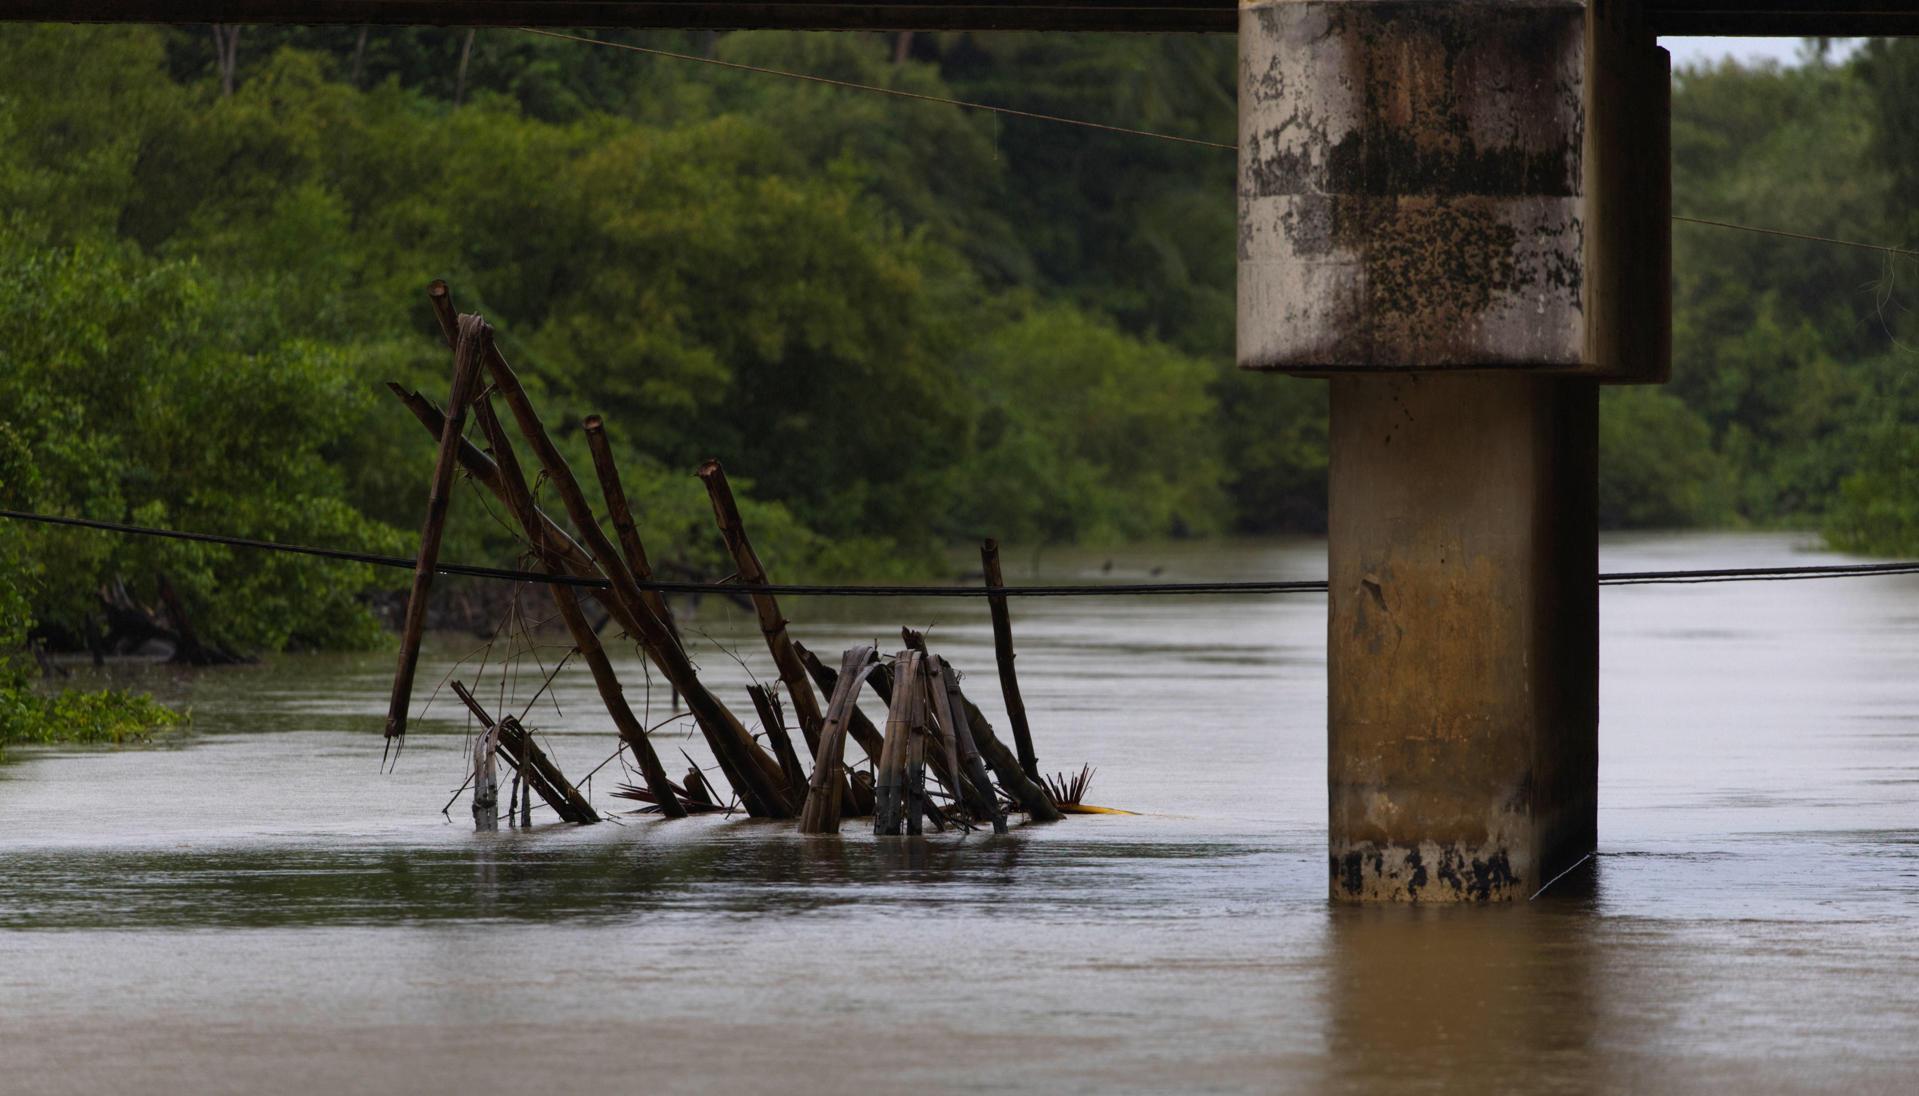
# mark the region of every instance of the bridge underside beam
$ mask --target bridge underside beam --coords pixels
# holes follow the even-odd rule
[[[1231,33],[1238,27],[1238,0],[818,0],[302,0],[11,0],[0,8],[0,21],[624,27],[698,29],[937,30],[1019,30]],[[1919,35],[1919,12],[1910,0],[1645,0],[1646,15],[1655,33],[1681,35],[1830,36]]]

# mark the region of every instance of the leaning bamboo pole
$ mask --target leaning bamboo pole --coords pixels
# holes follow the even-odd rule
[[[960,772],[960,736],[954,727],[954,722],[946,694],[946,663],[937,655],[927,655],[927,710],[933,717],[933,727],[938,735],[940,749],[946,757],[946,767],[956,773]],[[961,783],[952,789],[956,801],[965,799],[965,785]]]
[[[544,546],[560,553],[569,571],[579,577],[603,579],[603,575],[586,551],[550,517],[542,512],[539,516]],[[477,447],[463,441],[459,452],[462,465],[471,476],[511,509],[496,463]],[[442,415],[427,399],[396,384],[388,384],[390,388],[430,433],[438,436]],[[743,778],[736,777],[732,757],[703,723],[701,729],[727,778],[751,813],[758,814],[758,800],[749,793],[742,793]],[[634,615],[629,605],[605,590],[595,591],[602,604],[627,635],[644,638],[640,618]]]
[[[775,596],[755,591],[750,595],[764,639],[792,704],[810,752],[818,752],[823,717],[805,667],[795,651]],[[716,460],[706,460],[695,473],[706,486],[721,536],[736,566],[739,582],[750,585],[765,585],[770,581],[749,539],[722,465]]]
[[[816,755],[820,747],[820,735],[824,720],[807,671],[787,630],[787,623],[773,595],[756,592],[750,596],[764,639],[789,697],[809,753]],[[750,541],[723,468],[717,460],[707,460],[695,472],[707,488],[722,539],[734,561],[738,580],[745,584],[763,585],[771,581]],[[843,789],[850,800],[850,789]]]
[[[760,684],[748,685],[748,693],[759,716],[766,739],[779,761],[789,787],[796,797],[804,797],[808,790],[807,778],[785,725],[780,705],[772,687]]]
[[[432,477],[418,551],[402,629],[400,646],[384,735],[389,739],[404,736],[432,582],[441,546],[460,440],[471,392],[479,373],[484,322],[477,315],[457,318],[451,386]]]
[[[624,698],[623,689],[598,638],[586,620],[572,586],[552,582],[549,589],[573,643],[588,666],[609,715],[623,741],[633,753],[644,778],[663,815],[672,818],[686,817],[687,811],[674,794],[667,773],[653,749],[645,729]],[[490,397],[482,396],[475,404],[475,416],[492,449],[509,506],[532,543],[541,547],[545,542],[534,503],[510,441],[491,406]],[[538,550],[546,567],[558,574],[564,567],[558,552],[542,547]]]
[[[1027,716],[1014,667],[1015,653],[1011,635],[1010,616],[1006,596],[995,593],[988,598],[1000,684],[1021,768],[1032,781],[1041,781]],[[989,537],[981,544],[981,557],[985,582],[989,588],[996,590],[1004,588],[997,541]]]
[[[776,760],[758,746],[730,710],[704,686],[690,660],[671,638],[664,623],[647,608],[636,581],[621,555],[601,529],[572,470],[551,439],[518,378],[494,344],[489,344],[481,357],[496,390],[511,411],[520,430],[561,499],[581,543],[610,584],[610,601],[620,603],[637,628],[642,647],[682,697],[750,813],[789,819],[798,813],[798,804],[792,803]],[[436,313],[451,309],[451,304],[435,296]]]
[[[935,712],[949,721],[960,765],[965,775],[976,815],[991,820],[995,833],[1002,834],[1008,832],[1007,824],[970,727],[955,671],[942,661],[938,686],[945,699],[944,704],[935,703]]]
[[[611,583],[613,598],[624,603],[641,628],[640,640],[670,683],[679,690],[738,790],[750,813],[771,817],[794,817],[798,805],[791,803],[777,761],[755,744],[739,721],[700,681],[690,660],[640,596],[638,586],[615,548],[600,529],[570,469],[547,434],[523,389],[497,352],[487,360],[497,389],[501,393],[563,502],[587,550]]]
[[[947,769],[959,777],[950,787],[955,803],[965,803],[968,799],[964,773],[959,760],[958,741],[945,690],[944,679],[946,668],[939,656],[929,655],[926,660],[929,723],[937,738],[938,751],[935,756],[944,759]]]
[[[653,581],[654,573],[629,505],[601,416],[589,415],[581,421],[610,520],[631,571],[636,579],[643,583]],[[653,612],[666,626],[675,641],[683,646],[676,623],[663,594],[654,589],[642,589],[642,598]]]
[[[560,552],[569,572],[580,577],[601,578],[586,551],[549,516],[540,512],[541,526],[546,546]],[[458,451],[461,466],[472,478],[490,491],[504,504],[506,500],[495,462],[478,447],[462,438]],[[441,411],[417,391],[411,391],[396,383],[388,382],[388,387],[405,407],[418,419],[426,431],[438,438],[444,429],[445,419]],[[624,629],[637,635],[637,625],[629,625],[623,611],[610,596],[603,596],[602,601]]]

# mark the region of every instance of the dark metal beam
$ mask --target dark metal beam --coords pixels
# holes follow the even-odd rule
[[[1237,0],[743,0],[243,0],[7,0],[0,4],[0,21],[464,25],[481,26],[576,26],[736,29],[753,27],[834,30],[995,30],[1232,32],[1238,24]],[[1657,33],[1679,35],[1858,36],[1919,35],[1919,3],[1914,0],[1644,0]]]
[[[942,30],[1179,31],[1228,32],[1237,29],[1236,0],[908,0],[628,0],[9,0],[0,6],[0,20],[229,23],[358,24],[673,28],[692,29]]]
[[[1656,33],[1666,35],[1813,37],[1919,36],[1919,4],[1912,0],[1647,0],[1646,5]]]

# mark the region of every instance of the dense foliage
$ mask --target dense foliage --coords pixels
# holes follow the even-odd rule
[[[0,493],[7,506],[361,548],[404,551],[419,512],[430,445],[380,382],[442,392],[447,365],[421,289],[444,276],[462,307],[484,311],[556,426],[605,414],[655,555],[723,571],[693,464],[715,454],[727,463],[763,553],[780,577],[924,572],[944,544],[981,535],[1052,541],[1317,528],[1324,524],[1325,386],[1233,371],[1233,156],[1219,150],[875,96],[506,31],[244,29],[236,71],[222,72],[206,28],[12,27],[0,31]],[[1675,376],[1669,388],[1609,390],[1604,403],[1602,511],[1607,524],[1826,523],[1839,544],[1875,550],[1919,550],[1919,438],[1907,345],[1913,264],[1876,252],[1676,224]],[[1674,175],[1680,213],[1854,239],[1919,239],[1919,171],[1908,156],[1919,105],[1919,43],[1876,44],[1853,62],[1684,72],[1675,84]],[[744,34],[627,36],[661,48],[1220,141],[1234,136],[1233,43],[1226,37]],[[14,649],[25,630],[81,635],[107,586],[149,603],[165,583],[215,643],[244,651],[371,642],[366,569],[180,545],[0,526],[0,645]],[[503,560],[516,548],[475,492],[457,499],[448,556]]]

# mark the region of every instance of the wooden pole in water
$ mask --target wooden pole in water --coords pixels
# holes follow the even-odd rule
[[[550,517],[541,512],[539,516],[545,548],[559,552],[569,571],[581,577],[600,578],[605,577],[586,551]],[[501,482],[499,469],[495,462],[477,447],[463,441],[460,450],[461,463],[471,475],[511,509],[512,505]],[[640,637],[650,657],[665,671],[664,656],[656,654],[646,643],[642,622],[631,610],[631,606],[608,591],[598,591],[596,595],[612,617],[628,635]],[[388,384],[390,388],[428,431],[438,436],[438,424],[443,422],[440,412],[422,397],[396,384]],[[740,787],[729,756],[706,724],[702,722],[701,730],[737,792]],[[755,800],[748,794],[741,794],[751,813],[757,813]],[[684,661],[683,652],[676,649],[676,655]]]
[[[965,729],[963,712],[956,697],[949,695],[948,684],[955,679],[952,672],[938,656],[928,655],[926,659],[926,683],[929,715],[933,729],[937,732],[939,752],[934,756],[945,758],[945,768],[955,776],[947,785],[956,804],[969,804],[976,819],[993,821],[996,832],[1005,833],[1006,828],[991,786],[987,780],[970,735]],[[966,766],[963,756],[969,758],[978,771]]]
[[[498,827],[497,784],[495,761],[497,742],[497,727],[488,727],[475,741],[473,763],[473,788],[472,811],[477,831],[496,831]]]
[[[823,717],[806,670],[787,633],[787,624],[773,595],[757,592],[750,594],[761,629],[810,751],[818,753]],[[695,473],[707,488],[721,536],[734,561],[741,583],[764,586],[769,581],[763,566],[749,540],[723,468],[717,460],[706,460]]]
[[[636,579],[642,582],[653,581],[654,573],[629,505],[601,416],[589,415],[581,421],[611,522],[630,569]],[[653,613],[663,622],[677,644],[683,645],[677,626],[665,598],[658,590],[642,589],[641,596]]]
[[[934,711],[949,722],[959,765],[964,773],[976,813],[991,821],[996,834],[1008,833],[1008,826],[970,728],[955,671],[942,662],[939,668]]]
[[[861,685],[876,664],[874,648],[868,644],[848,649],[843,656],[841,670],[831,694],[800,823],[800,832],[810,834],[837,833],[843,810],[841,796],[843,784],[851,806],[857,791],[846,778],[844,770],[844,744],[852,713],[857,713],[857,698]]]
[[[877,765],[883,744],[883,735],[866,714],[855,705],[849,712],[847,732],[872,763]],[[837,690],[839,675],[823,663],[800,641],[795,640],[793,645],[803,664],[823,694],[830,696]]]
[[[923,717],[924,690],[916,687],[920,679],[919,651],[907,650],[899,653],[894,664],[895,687],[892,692],[876,786],[874,833],[882,836],[899,834],[904,806],[904,775],[908,737]]]
[[[773,817],[793,817],[799,812],[786,789],[777,761],[754,743],[739,720],[700,681],[696,670],[659,618],[648,609],[630,569],[600,527],[573,472],[546,431],[521,382],[495,346],[489,343],[482,358],[485,367],[562,502],[588,554],[611,585],[611,601],[620,603],[627,617],[636,625],[642,645],[670,683],[678,689],[750,813]]]
[[[856,705],[849,713],[847,731],[860,746],[872,764],[877,768],[884,746],[882,734]],[[824,664],[798,640],[794,645],[808,671],[824,693],[830,695],[836,687],[838,675]],[[885,665],[879,664],[871,670],[869,676],[875,692],[883,704],[891,704],[891,673]],[[958,775],[948,769],[944,754],[935,752],[931,759],[936,777],[951,790],[959,788]],[[942,809],[929,800],[925,805],[927,814],[935,819],[936,826],[943,828],[945,821]],[[855,793],[851,803],[858,803],[861,797]]]
[[[648,609],[628,567],[601,529],[571,469],[551,440],[514,372],[496,346],[489,344],[482,364],[492,375],[495,384],[566,506],[566,513],[585,541],[583,549],[570,536],[563,539],[589,561],[592,576],[603,576],[611,586],[600,601],[630,636],[636,637],[664,678],[685,701],[721,768],[751,815],[792,819],[799,806],[789,802],[777,760],[758,747],[731,711],[700,682],[699,672],[672,636],[672,630]],[[442,334],[450,330],[455,313],[444,282],[434,282],[427,292]]]
[[[980,752],[999,779],[1000,786],[1027,811],[1030,821],[1058,822],[1064,817],[1041,785],[1027,777],[1013,752],[997,739],[989,722],[975,704],[959,690],[957,695]],[[923,652],[926,648],[923,634],[903,627],[902,634],[909,648]]]
[[[962,773],[959,761],[957,738],[948,708],[944,679],[946,668],[941,657],[929,654],[925,660],[929,718],[937,735],[941,754],[945,757],[948,770],[956,774]],[[965,800],[965,788],[957,780],[950,789],[956,802]]]
[[[890,708],[894,694],[893,671],[883,663],[876,666],[869,676],[875,695]],[[942,783],[950,789],[959,788],[957,781],[944,771],[945,761],[943,754],[936,752],[932,754],[932,762]],[[934,821],[936,828],[944,830],[946,823],[944,811],[929,799],[923,802],[923,809],[928,818]],[[962,793],[956,790],[952,793],[957,799]]]
[[[748,686],[748,693],[754,704],[767,738],[786,775],[788,784],[796,796],[803,798],[807,793],[807,779],[784,723],[779,703],[771,686],[755,684]]]
[[[993,594],[988,598],[999,678],[1020,765],[1030,780],[1038,783],[1040,775],[1026,713],[1014,667],[1015,652],[1012,640],[1007,599],[1003,594]],[[1004,587],[997,542],[990,537],[981,544],[981,557],[986,586],[996,590]]]
[[[523,830],[530,825],[531,800],[533,793],[531,755],[531,735],[523,733],[521,737],[519,756],[519,773],[524,774],[520,821]]]
[[[602,577],[588,554],[549,516],[542,511],[539,516],[546,547],[561,553],[568,570],[576,576],[597,578]],[[462,438],[458,452],[461,467],[505,505],[506,499],[495,462],[478,447]],[[440,410],[418,392],[408,390],[396,383],[388,382],[388,387],[416,418],[427,432],[438,438],[444,429],[445,419]],[[637,625],[628,626],[624,612],[609,595],[595,592],[624,629],[637,635]]]
[[[673,794],[668,776],[654,751],[643,726],[623,697],[623,690],[600,641],[584,617],[572,587],[553,582],[549,589],[571,638],[591,672],[597,688],[623,742],[632,750],[647,783],[665,817],[685,817],[687,811]],[[490,399],[484,396],[475,403],[475,416],[493,451],[510,508],[533,544],[544,544],[531,494],[505,431],[492,409]],[[563,566],[557,553],[542,548],[542,561],[551,571],[559,572]]]
[[[516,825],[520,809],[520,788],[521,784],[520,769],[513,766],[506,816],[510,827]]]
[[[466,316],[457,318],[452,379],[432,477],[413,578],[402,629],[400,647],[384,736],[390,739],[404,736],[430,592],[441,545],[466,410],[479,370],[484,322],[477,316]]]
[[[451,682],[452,690],[484,727],[497,732],[509,758],[521,757],[520,776],[539,794],[563,821],[584,825],[599,822],[599,817],[587,798],[569,781],[533,740],[532,735],[511,715],[496,722],[461,681]]]

